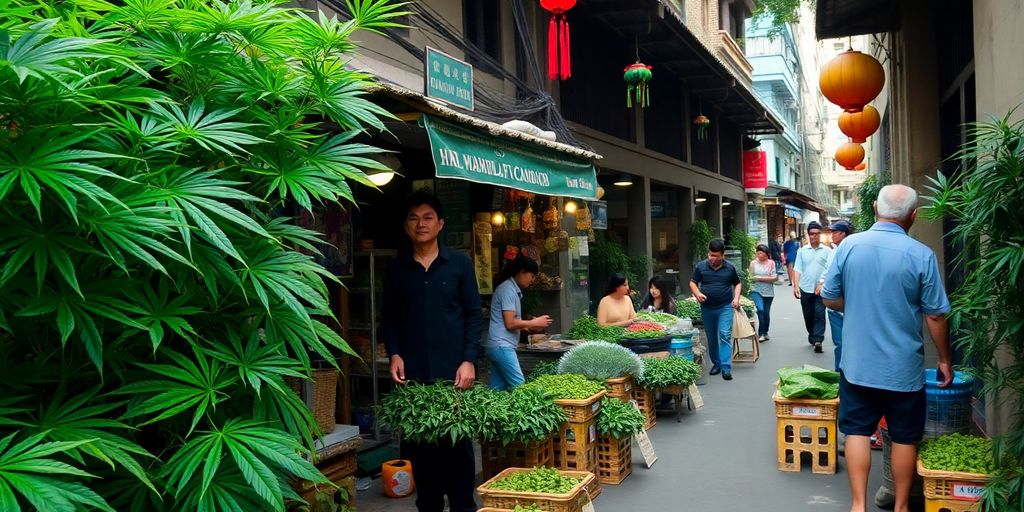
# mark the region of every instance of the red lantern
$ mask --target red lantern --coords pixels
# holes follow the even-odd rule
[[[850,49],[832,59],[822,68],[819,79],[820,90],[829,101],[839,106],[848,112],[860,112],[865,105],[876,97],[881,91],[885,82],[885,73],[880,63],[872,56]]]
[[[868,137],[874,133],[878,128],[880,124],[880,114],[872,105],[865,105],[862,111],[857,113],[844,112],[840,114],[838,121],[838,125],[841,131],[846,135],[850,137],[852,142],[859,143],[864,143]]]
[[[840,146],[835,153],[835,161],[848,170],[854,170],[857,165],[863,162],[866,153],[860,143],[848,142]]]
[[[570,40],[569,27],[564,13],[575,6],[577,0],[539,0],[542,8],[552,13],[549,23],[548,42],[548,75],[550,80],[560,79],[565,80],[571,76],[570,48]]]
[[[853,170],[856,171],[862,171],[866,170],[867,166],[865,162],[861,162],[855,166]]]

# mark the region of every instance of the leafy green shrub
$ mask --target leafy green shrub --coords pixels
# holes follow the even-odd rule
[[[881,188],[891,183],[890,175],[884,171],[880,171],[879,173],[868,176],[857,188],[856,192],[858,197],[859,207],[857,211],[853,215],[851,219],[853,225],[856,232],[861,232],[869,230],[875,222],[874,203]]]
[[[634,379],[639,387],[650,390],[656,390],[677,385],[688,386],[696,381],[702,374],[701,366],[687,359],[677,356],[673,356],[662,359],[653,358],[645,360],[645,371],[643,376]]]
[[[709,224],[705,219],[699,219],[691,224],[689,232],[689,248],[688,255],[693,266],[707,257],[708,246],[714,237]]]
[[[506,444],[516,441],[524,443],[544,440],[559,428],[568,419],[562,407],[556,404],[545,394],[535,389],[519,387],[513,390],[495,393],[496,399],[482,410],[480,438],[487,441],[499,441]]]
[[[351,181],[369,185],[363,170],[382,168],[368,157],[381,151],[354,141],[369,127],[383,130],[385,112],[364,97],[369,78],[345,68],[354,31],[384,29],[399,12],[381,0],[350,0],[350,19],[312,19],[275,1],[45,2],[14,0],[5,3],[0,46],[0,369],[0,508],[7,510],[283,510],[295,478],[326,482],[307,459],[316,429],[308,409],[282,378],[307,376],[312,352],[331,365],[338,353],[351,351],[334,329],[326,280],[333,278],[310,257],[324,240],[281,213],[352,200]]]
[[[600,341],[594,341],[580,344],[567,351],[559,360],[558,371],[562,374],[578,374],[594,380],[601,381],[628,375],[639,376],[643,374],[644,363],[638,355],[632,351],[619,345]]]
[[[605,397],[603,399],[597,422],[597,429],[600,435],[618,439],[628,438],[644,430],[646,423],[645,415],[631,404],[618,399]]]
[[[694,297],[684,297],[680,296],[676,301],[677,307],[677,312],[680,317],[689,318],[694,324],[698,324],[702,323],[701,310],[700,304]]]
[[[734,229],[730,232],[729,239],[729,245],[741,251],[741,265],[737,270],[740,276],[742,289],[741,294],[742,297],[748,297],[752,289],[753,281],[753,277],[750,272],[749,267],[751,262],[755,258],[756,252],[757,239],[744,230],[740,229]]]
[[[561,374],[557,375],[547,375],[539,377],[533,381],[523,385],[519,388],[539,389],[551,398],[557,400],[584,400],[604,390],[603,381],[599,382],[589,379],[583,375],[573,374]]]

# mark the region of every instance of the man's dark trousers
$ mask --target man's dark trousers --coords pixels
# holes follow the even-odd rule
[[[826,324],[826,311],[821,297],[811,292],[806,292],[801,290],[800,300],[809,342],[812,345],[816,343],[823,342]]]
[[[477,508],[474,497],[476,471],[472,441],[467,440],[459,441],[453,445],[450,441],[440,440],[436,443],[422,443],[402,442],[401,448],[402,458],[409,460],[412,465],[414,479],[417,490],[416,506],[419,512],[444,512],[444,495],[448,497],[451,512],[475,512]]]

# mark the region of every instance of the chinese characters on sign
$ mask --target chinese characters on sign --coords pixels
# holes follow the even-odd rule
[[[427,46],[426,51],[425,75],[426,83],[426,96],[472,111],[474,107],[473,67],[469,64]]]

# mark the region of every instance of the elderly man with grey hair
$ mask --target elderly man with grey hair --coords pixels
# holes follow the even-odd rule
[[[846,436],[845,452],[852,498],[851,512],[866,512],[867,484],[871,464],[870,438],[883,414],[893,441],[892,468],[895,490],[895,512],[909,512],[908,500],[915,469],[917,446],[923,436],[925,416],[923,320],[937,349],[940,387],[947,387],[953,378],[946,315],[950,308],[934,252],[928,247],[910,237],[908,233],[916,218],[917,192],[905,185],[890,185],[882,188],[875,203],[876,223],[866,232],[851,235],[839,246],[826,276],[821,294],[827,307],[847,313],[843,331],[844,342],[840,371],[840,397],[839,428]]]

